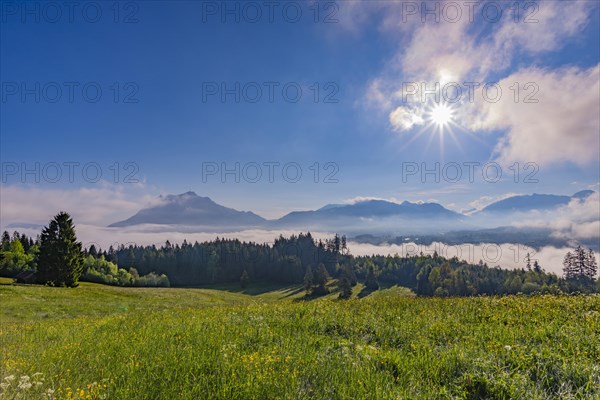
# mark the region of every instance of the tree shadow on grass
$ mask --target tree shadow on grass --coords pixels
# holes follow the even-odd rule
[[[291,288],[284,291],[284,293],[287,292],[287,294],[283,296],[283,298],[287,298],[293,296],[294,296],[304,291],[305,291],[304,287],[300,285],[294,289],[292,290]]]
[[[368,289],[366,286],[362,288],[362,290],[358,293],[357,297],[359,298],[363,298],[373,293],[373,292],[380,291],[387,289],[396,288],[394,287],[402,288],[401,286],[395,283],[387,282],[378,282],[379,286],[379,288],[374,290],[372,289]]]
[[[361,299],[369,295],[375,291],[377,290],[371,289],[370,289],[365,286],[362,289],[358,294],[357,296],[360,300]]]
[[[218,290],[234,293],[245,294],[252,296],[260,295],[271,292],[279,292],[287,294],[291,292],[292,294],[298,290],[302,290],[301,285],[289,285],[266,282],[252,282],[245,288],[241,288],[240,284],[238,283],[220,284],[196,286],[196,288]]]
[[[314,293],[316,292],[309,293],[305,293],[305,295],[301,297],[293,299],[294,302],[299,302],[310,301],[325,297],[330,295],[335,292],[330,290],[329,292],[325,293]]]

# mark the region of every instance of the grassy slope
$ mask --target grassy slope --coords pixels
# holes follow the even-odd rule
[[[211,289],[134,288],[123,288],[83,282],[78,288],[51,288],[34,285],[0,285],[0,303],[2,307],[0,317],[3,323],[22,322],[29,322],[35,320],[75,319],[85,317],[100,317],[110,315],[147,312],[157,310],[183,309],[228,304],[240,304],[255,301],[252,297],[236,293]]]
[[[0,285],[1,327],[0,380],[12,374],[17,376],[4,391],[4,398],[40,398],[39,394],[50,389],[56,398],[98,398],[102,395],[112,399],[183,398],[261,399],[270,398],[590,398],[600,395],[600,300],[598,296],[577,297],[563,296],[445,299],[414,299],[406,289],[394,287],[382,290],[359,299],[362,287],[355,288],[353,301],[332,301],[336,294],[313,301],[298,301],[303,295],[299,287],[278,288],[258,284],[242,292],[234,286],[215,289],[162,289],[118,288],[84,283],[76,289]],[[41,382],[38,388],[16,389],[21,374]]]

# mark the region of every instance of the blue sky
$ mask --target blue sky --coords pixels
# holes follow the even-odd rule
[[[407,15],[406,2],[320,2],[318,23],[310,2],[292,2],[286,15],[282,10],[289,2],[280,2],[270,23],[265,2],[252,3],[263,13],[260,23],[249,23],[254,14],[226,15],[223,22],[222,2],[162,1],[118,2],[118,18],[111,2],[82,2],[73,12],[73,22],[64,3],[57,3],[62,16],[52,23],[56,11],[36,1],[2,3],[0,77],[2,82],[0,155],[3,163],[3,188],[15,193],[40,195],[39,203],[54,193],[78,195],[92,189],[135,205],[160,194],[194,191],[229,206],[276,218],[293,209],[308,209],[361,197],[437,201],[460,212],[512,193],[546,193],[569,194],[588,188],[598,190],[600,154],[599,133],[599,12],[597,2],[538,2],[536,10],[522,10],[517,23],[507,8],[499,22],[486,21],[478,11],[472,23],[466,16],[454,22],[428,20],[423,24],[420,14]],[[425,82],[430,87],[448,82],[499,83],[503,89],[502,99],[496,103],[479,100],[448,105],[449,119],[431,120],[435,105],[418,100],[402,101],[404,83]],[[228,175],[224,184],[217,174],[202,178],[203,163],[245,167],[254,177],[253,162],[261,166],[263,177],[254,183]],[[428,176],[425,182],[416,175],[402,177],[408,165],[429,168],[460,165],[463,178],[454,183]],[[56,182],[12,173],[10,168],[37,165],[61,164],[63,177]],[[66,179],[64,162],[97,163],[104,179],[92,183],[81,179],[81,166],[76,167],[74,183]],[[495,183],[482,178],[480,166],[473,181],[468,181],[466,163],[491,163],[501,166],[504,178]],[[515,103],[510,87],[516,82],[536,84],[537,104]],[[302,169],[302,178],[293,184],[282,177],[281,167],[289,162]],[[237,81],[249,91],[236,102],[232,93],[220,99],[221,84],[233,89]],[[98,86],[103,94],[96,103],[86,98],[81,90],[86,84],[92,99]],[[273,183],[267,179],[267,162],[278,162]],[[139,184],[123,182],[125,174],[134,171]],[[525,12],[535,12],[536,23],[522,22]],[[251,103],[256,86],[263,88],[261,100]],[[298,23],[288,21],[297,8],[303,12]],[[268,100],[268,82],[275,86],[273,102]],[[295,103],[290,99],[300,86],[303,96]],[[57,85],[63,93],[56,103],[52,103]],[[117,185],[113,183],[115,162],[120,172]],[[229,2],[227,7],[243,9],[245,3]],[[528,173],[532,173],[537,183],[523,181]],[[514,164],[518,164],[521,171],[515,183]],[[23,96],[22,84],[35,92]],[[323,181],[329,172],[337,183]],[[4,208],[5,218],[18,211]],[[314,183],[315,162],[321,172]],[[73,99],[69,99],[68,85],[74,86]],[[103,14],[93,23],[97,6]],[[135,163],[137,169],[125,169],[127,162]],[[324,22],[327,14],[337,21]],[[217,94],[206,93],[217,86]]]

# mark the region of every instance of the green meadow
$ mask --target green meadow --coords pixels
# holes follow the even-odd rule
[[[306,301],[302,287],[250,286],[246,291],[225,286],[202,289],[148,288],[124,288],[85,283],[74,289],[12,284],[5,278],[0,286],[1,321],[0,392],[1,399],[571,399],[600,398],[600,297],[559,295],[453,298],[420,298],[403,288],[391,287],[368,294],[358,284],[351,300],[338,300],[336,294]]]

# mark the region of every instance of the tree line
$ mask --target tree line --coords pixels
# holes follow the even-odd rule
[[[217,284],[236,283],[245,288],[257,282],[303,285],[309,296],[320,296],[336,290],[341,298],[350,298],[354,286],[360,282],[369,290],[376,290],[381,286],[400,285],[411,289],[419,296],[452,296],[497,295],[524,293],[596,292],[598,288],[596,259],[593,252],[579,247],[566,255],[563,277],[546,272],[538,262],[527,255],[524,268],[510,270],[489,266],[482,262],[472,264],[454,257],[449,259],[436,254],[351,256],[345,236],[336,235],[323,241],[314,239],[310,233],[279,237],[271,244],[217,238],[211,241],[176,244],[167,241],[161,247],[130,245],[101,249],[93,245],[84,249],[76,239],[72,219],[65,213],[59,213],[35,240],[15,231],[12,237],[5,231],[2,237],[2,250],[0,254],[0,273],[4,276],[18,276],[25,270],[34,272],[35,282],[56,285],[76,286],[78,280],[124,286],[201,286]]]
[[[54,217],[35,240],[25,235],[15,231],[11,237],[6,230],[2,235],[0,253],[0,276],[14,277],[17,282],[26,283],[36,283],[57,286],[76,287],[79,280],[120,286],[169,286],[168,276],[152,273],[142,276],[133,268],[126,270],[107,260],[102,256],[90,256],[77,240],[72,219],[67,213],[61,212]]]

